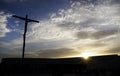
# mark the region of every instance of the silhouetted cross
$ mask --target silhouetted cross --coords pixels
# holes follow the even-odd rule
[[[23,50],[22,55],[22,59],[24,59],[25,46],[26,36],[27,28],[28,22],[35,22],[39,23],[40,22],[35,20],[29,19],[28,18],[27,14],[25,18],[19,16],[13,15],[13,17],[18,18],[25,21],[24,31],[23,38]]]

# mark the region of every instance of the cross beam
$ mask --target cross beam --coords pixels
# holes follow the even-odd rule
[[[23,48],[22,55],[22,59],[24,59],[25,46],[26,36],[27,28],[28,22],[34,22],[38,23],[40,22],[35,20],[29,19],[28,18],[27,14],[25,18],[19,16],[13,15],[13,17],[18,18],[25,21],[24,31],[23,38]]]

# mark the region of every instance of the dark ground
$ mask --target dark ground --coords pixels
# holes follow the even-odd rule
[[[2,61],[0,65],[0,70],[1,74],[0,76],[120,76],[120,57],[116,55],[105,55],[107,56],[102,56],[92,57],[88,60],[84,60],[83,58],[71,58],[55,59],[50,59],[34,58],[25,58],[23,63],[21,58],[8,58],[2,59]]]

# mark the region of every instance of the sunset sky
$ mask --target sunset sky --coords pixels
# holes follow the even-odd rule
[[[81,57],[84,53],[88,53],[92,56],[108,54],[120,54],[120,0],[0,0],[0,58],[11,57],[21,57],[22,51],[23,34],[24,28],[24,21],[17,19],[12,17],[12,15],[16,15],[20,16],[25,17],[26,13],[28,16],[28,18],[37,20],[41,23],[29,23],[28,28],[26,40],[26,44],[25,57],[40,58],[54,58],[75,57]]]

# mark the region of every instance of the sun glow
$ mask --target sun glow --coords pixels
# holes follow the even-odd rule
[[[89,59],[89,58],[91,55],[91,53],[87,52],[85,52],[80,55],[85,59]]]

